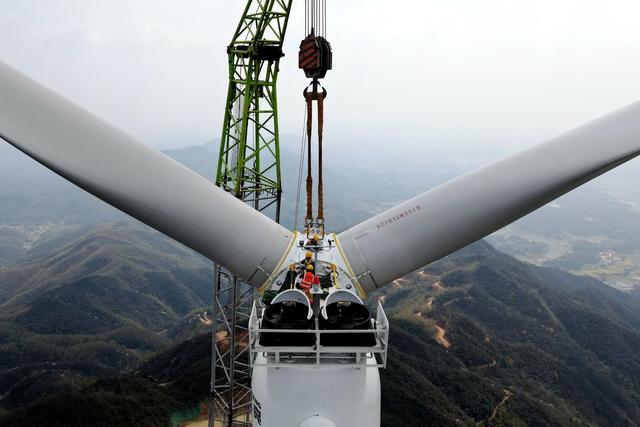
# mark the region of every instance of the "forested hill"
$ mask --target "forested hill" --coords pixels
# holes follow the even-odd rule
[[[640,419],[640,302],[591,278],[573,276],[562,271],[537,267],[517,261],[480,242],[398,282],[380,293],[393,324],[390,367],[384,374],[383,408],[386,425],[419,425],[427,419],[433,425],[454,425],[461,421],[467,424],[482,422],[486,425],[639,425]]]
[[[140,225],[129,223],[93,228],[42,243],[20,262],[10,267],[0,268],[0,409],[11,410],[61,390],[77,390],[99,379],[113,377],[137,369],[141,362],[189,336],[199,325],[196,314],[212,300],[211,281],[212,267],[208,261],[158,233]]]
[[[621,426],[640,425],[640,304],[636,300],[597,281],[523,263],[496,251],[485,243],[478,243],[401,280],[371,296],[370,304],[381,299],[390,317],[392,326],[389,366],[383,373],[383,426],[510,425],[565,426],[584,425]],[[193,406],[207,395],[210,337],[203,335],[157,357],[145,364],[137,374],[110,381],[102,381],[78,391],[49,397],[11,413],[0,422],[1,426],[20,426],[44,422],[48,425],[160,425],[168,423],[170,411]]]

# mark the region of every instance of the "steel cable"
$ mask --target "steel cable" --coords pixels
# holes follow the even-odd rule
[[[304,116],[301,137],[300,161],[299,164],[298,179],[297,192],[296,203],[293,227],[294,230],[298,230],[299,218],[300,203],[302,187],[304,168],[304,163],[307,143],[305,135],[306,124],[307,120],[307,110],[305,106],[304,112]]]

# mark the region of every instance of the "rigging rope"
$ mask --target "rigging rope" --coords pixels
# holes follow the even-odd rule
[[[324,94],[317,97],[318,109],[318,140],[319,148],[318,160],[319,164],[318,177],[319,182],[318,185],[318,216],[317,218],[319,223],[324,223],[324,208],[323,185],[323,137],[324,115]]]
[[[307,107],[307,138],[308,142],[307,153],[307,174],[306,183],[307,203],[306,216],[305,220],[307,225],[313,221],[313,210],[312,212],[313,196],[312,192],[313,190],[312,165],[312,130],[313,116],[312,97],[305,95]]]

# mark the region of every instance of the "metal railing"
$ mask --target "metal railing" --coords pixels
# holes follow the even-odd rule
[[[249,322],[250,362],[252,366],[264,366],[276,368],[299,367],[327,367],[386,368],[387,359],[389,332],[389,323],[381,304],[378,301],[375,319],[371,320],[371,329],[365,330],[333,330],[319,329],[316,319],[316,329],[260,329],[263,309],[253,306]],[[260,344],[261,334],[294,334],[298,337],[303,334],[314,335],[316,344],[311,346],[265,346]],[[333,334],[348,335],[361,335],[372,334],[375,339],[375,346],[329,346],[321,345],[322,337]]]

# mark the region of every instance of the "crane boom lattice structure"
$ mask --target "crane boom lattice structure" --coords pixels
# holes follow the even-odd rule
[[[283,56],[282,47],[288,23],[292,0],[249,0],[232,41],[228,48],[229,62],[229,84],[216,184],[262,211],[276,204],[276,220],[279,216],[281,188],[277,99],[277,82],[280,60]]]
[[[216,181],[217,185],[262,212],[271,214],[279,223],[282,191],[277,101],[277,83],[280,59],[284,56],[282,48],[293,0],[248,0],[240,23],[228,48],[229,62],[229,84]],[[248,324],[255,295],[255,288],[242,282],[222,267],[216,266],[214,273],[214,293],[211,386],[212,400],[209,411],[209,426],[238,427],[252,425],[252,410],[251,375],[248,356],[249,352]]]

